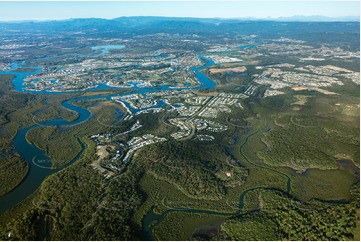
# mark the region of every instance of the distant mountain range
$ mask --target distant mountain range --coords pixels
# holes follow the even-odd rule
[[[346,37],[339,33],[349,33],[348,38],[352,35],[355,39],[359,40],[360,30],[360,22],[353,18],[343,19],[343,20],[318,16],[309,17],[297,16],[291,18],[263,19],[232,19],[210,18],[187,18],[165,17],[151,17],[121,17],[113,19],[89,18],[79,18],[64,20],[42,21],[0,22],[0,33],[4,33],[4,31],[18,31],[22,33],[27,32],[61,35],[62,33],[64,36],[73,35],[75,31],[77,34],[91,36],[95,38],[117,38],[122,37],[127,38],[131,38],[136,35],[141,35],[163,33],[172,34],[209,36],[211,39],[215,36],[231,36],[240,34],[247,35],[261,35],[268,38],[274,38],[291,36],[302,40],[306,39],[315,42],[322,41],[322,38],[333,38],[335,40],[343,41]],[[358,47],[360,42],[353,41]],[[319,33],[323,34],[321,39]]]
[[[203,18],[181,17],[173,17],[151,16],[137,16],[121,17],[112,19],[90,18],[75,18],[63,20],[29,20],[7,21],[0,21],[0,22],[13,23],[36,22],[64,21],[70,21],[82,19],[84,20],[86,19],[110,21],[113,20],[130,20],[132,23],[134,20],[142,22],[146,19],[147,21],[151,20],[155,21],[164,20],[171,20],[175,21],[180,20],[184,21],[185,20],[189,20],[193,21],[198,20],[201,22],[207,22],[212,23],[219,21],[264,21],[290,22],[360,22],[360,16],[350,16],[330,17],[317,15],[309,16],[296,15],[289,17],[283,17],[271,18],[273,17],[261,18],[248,17],[240,18]]]
[[[303,16],[297,15],[295,16],[289,17],[269,18],[263,19],[266,20],[280,21],[293,22],[324,22],[343,21],[360,21],[360,16],[351,16],[333,17],[329,17],[316,15],[312,16]]]

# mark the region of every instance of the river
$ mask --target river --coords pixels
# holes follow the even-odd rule
[[[266,169],[282,176],[286,178],[287,181],[285,190],[280,189],[271,187],[258,187],[250,188],[244,191],[240,196],[238,209],[234,212],[221,212],[212,210],[208,210],[185,208],[171,208],[167,210],[160,214],[154,213],[152,209],[146,214],[142,222],[143,235],[145,239],[150,240],[156,240],[153,234],[153,231],[156,226],[163,221],[167,214],[174,212],[198,213],[205,214],[227,216],[233,216],[237,215],[241,213],[244,207],[244,199],[248,193],[257,190],[266,190],[279,191],[290,195],[291,187],[291,181],[290,177],[286,174],[272,168],[260,165],[253,162],[249,160],[243,151],[244,146],[248,143],[249,139],[259,131],[257,131],[248,135],[245,139],[245,141],[241,144],[240,149],[240,153],[244,160],[249,163],[260,168]]]
[[[8,193],[0,198],[0,214],[15,206],[36,191],[46,177],[67,167],[79,159],[84,150],[84,146],[78,138],[78,142],[82,145],[82,149],[76,157],[65,166],[55,169],[51,169],[51,159],[40,149],[26,140],[26,135],[28,131],[39,126],[72,126],[89,120],[93,117],[87,109],[71,104],[75,101],[86,100],[92,100],[104,98],[111,100],[111,95],[95,95],[97,96],[77,97],[63,101],[62,106],[77,113],[79,117],[73,121],[69,121],[62,119],[58,119],[50,120],[19,130],[16,135],[13,141],[14,146],[17,152],[27,161],[29,169],[27,175],[18,186]],[[126,94],[139,93],[145,94],[152,92],[168,90],[190,90],[212,88],[217,85],[200,71],[215,63],[210,59],[199,55],[200,62],[206,60],[204,65],[197,67],[192,67],[190,71],[194,71],[200,83],[199,87],[193,88],[172,88],[166,85],[155,87],[140,87],[136,85],[132,88],[134,91]],[[24,83],[24,79],[30,75],[39,73],[42,69],[38,67],[33,67],[23,66],[24,62],[19,63],[13,63],[9,71],[0,72],[0,74],[13,75],[15,76],[12,82],[16,91],[37,94],[67,94],[70,92],[53,92],[45,90],[41,91],[30,91],[25,89]],[[122,89],[109,87],[104,84],[88,91],[94,91],[108,89]],[[15,72],[15,70],[21,68],[32,68],[36,70],[30,72]],[[156,107],[164,106],[165,104],[162,100],[158,100]],[[130,107],[133,112],[145,110],[136,110]],[[103,50],[104,45],[96,49]],[[108,52],[103,52],[100,54],[105,54]]]
[[[95,95],[97,96],[78,97],[66,100],[62,102],[62,106],[77,113],[79,117],[73,121],[69,121],[62,119],[58,119],[50,120],[19,130],[14,139],[13,143],[17,152],[27,161],[29,168],[27,175],[20,184],[10,192],[0,198],[0,214],[12,208],[36,191],[46,177],[69,166],[78,160],[83,153],[85,148],[80,139],[77,140],[81,144],[82,148],[75,158],[64,166],[56,169],[51,168],[51,159],[40,149],[34,145],[27,142],[26,137],[27,132],[40,125],[45,126],[70,126],[85,122],[92,118],[91,112],[84,108],[71,104],[75,101],[86,100],[92,100],[104,98],[110,100],[111,96]],[[235,215],[240,213],[244,206],[244,199],[247,193],[258,189],[275,190],[280,190],[275,188],[265,187],[255,187],[244,191],[240,196],[239,207],[237,211],[232,213],[222,212],[207,210],[184,208],[175,208],[169,209],[161,214],[157,214],[150,210],[143,220],[143,232],[146,239],[154,240],[153,230],[165,217],[169,213],[179,211],[190,213],[202,213],[229,216]],[[195,72],[196,77],[201,84],[195,88],[171,88],[167,85],[163,85],[158,87],[139,87],[135,84],[133,93],[141,93],[146,95],[146,93],[167,90],[189,90],[210,88],[215,88],[216,84],[200,71],[214,64],[212,60],[201,55],[197,55],[199,59],[204,65],[196,67],[191,67],[190,70]],[[9,71],[0,72],[0,74],[8,74],[16,76],[12,82],[17,92],[28,92],[34,94],[66,94],[69,92],[50,92],[46,90],[37,92],[24,89],[24,78],[30,75],[38,73],[42,70],[38,67],[30,67],[36,69],[32,72],[13,72],[18,68],[29,68],[20,63],[14,63]],[[253,133],[247,136],[240,148],[240,153],[245,160],[253,165],[269,170],[287,178],[287,184],[286,193],[290,193],[291,183],[290,178],[285,174],[274,169],[256,164],[250,161],[243,152],[243,148],[247,143],[250,137],[256,133]],[[89,91],[106,89],[111,88],[104,84],[89,90]],[[102,54],[108,54],[108,49],[101,46],[96,50],[102,50]],[[161,99],[157,101],[157,107],[164,105]],[[132,112],[137,111],[131,108]]]

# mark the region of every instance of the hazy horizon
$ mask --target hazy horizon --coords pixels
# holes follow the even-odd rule
[[[188,19],[208,19],[231,20],[238,20],[243,21],[241,20],[252,21],[283,21],[284,18],[286,21],[295,19],[300,18],[300,21],[307,21],[309,18],[311,23],[315,19],[320,18],[321,20],[316,21],[326,22],[331,21],[329,22],[336,21],[345,22],[349,21],[356,22],[360,22],[360,16],[344,16],[332,17],[320,15],[308,15],[310,16],[302,15],[296,15],[287,17],[283,16],[273,18],[271,17],[264,18],[246,17],[233,17],[228,18],[224,17],[189,17],[167,16],[160,16],[162,15],[156,16],[133,15],[131,16],[120,16],[112,18],[90,17],[78,17],[62,19],[50,19],[38,20],[34,19],[12,20],[0,20],[0,22],[18,23],[23,22],[43,22],[60,21],[64,21],[80,19],[95,19],[112,20],[122,18],[153,18],[151,17],[160,18],[176,18],[183,19],[181,18]]]
[[[112,19],[120,17],[146,16],[149,17],[175,17],[208,18],[240,19],[244,18],[265,19],[285,18],[299,16],[311,17],[318,16],[329,18],[335,18],[360,17],[360,3],[357,1],[307,1],[302,2],[294,1],[255,1],[251,2],[245,1],[227,1],[223,2],[207,1],[199,1],[193,2],[185,1],[181,2],[173,1],[166,1],[154,2],[150,1],[142,2],[138,1],[128,2],[123,1],[117,2],[88,2],[84,1],[80,2],[15,2],[0,2],[0,21],[33,21],[56,20],[64,20],[78,18],[95,18]]]

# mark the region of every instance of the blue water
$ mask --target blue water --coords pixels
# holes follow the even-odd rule
[[[105,98],[110,98],[107,96],[98,96],[82,97],[70,99],[62,102],[62,106],[70,110],[75,111],[78,115],[76,119],[70,122],[63,119],[55,119],[42,122],[21,130],[17,132],[13,142],[16,151],[28,162],[29,170],[25,178],[18,187],[0,198],[0,213],[4,212],[19,203],[30,195],[39,187],[41,183],[47,176],[56,172],[70,165],[74,162],[79,159],[84,150],[84,146],[78,138],[78,142],[82,145],[82,148],[78,155],[64,166],[56,169],[51,169],[52,163],[50,158],[40,149],[34,145],[28,143],[26,139],[26,135],[28,131],[39,126],[73,126],[87,121],[91,118],[91,114],[88,110],[72,104],[72,102],[80,100],[87,100]]]
[[[15,70],[19,68],[19,64],[17,63],[13,63],[10,68],[10,70]]]
[[[78,141],[82,146],[81,152],[71,161],[64,166],[56,169],[51,169],[52,164],[50,159],[42,150],[27,142],[26,137],[27,132],[32,129],[38,127],[38,125],[45,126],[60,126],[71,127],[81,123],[86,122],[92,118],[91,112],[84,108],[72,104],[73,102],[81,100],[87,100],[104,99],[111,100],[111,96],[107,95],[94,95],[96,96],[78,97],[63,101],[62,106],[77,113],[77,118],[73,121],[68,121],[60,118],[52,120],[45,121],[18,131],[13,142],[16,151],[28,162],[29,170],[24,180],[13,190],[0,198],[0,213],[6,211],[25,199],[35,191],[46,177],[70,165],[77,160],[82,154],[84,150],[84,146],[78,138]],[[166,85],[162,85],[155,87],[138,87],[135,83],[133,92],[129,94],[140,93],[146,96],[146,93],[167,90],[175,90],[213,88],[217,85],[202,73],[199,71],[214,64],[212,60],[201,55],[197,56],[204,65],[190,68],[195,74],[201,84],[200,86],[193,88],[171,88]],[[38,91],[33,91],[25,90],[24,79],[30,75],[39,73],[41,69],[37,67],[31,67],[37,70],[33,72],[22,72],[24,73],[12,72],[20,67],[26,67],[21,63],[14,63],[9,71],[0,72],[0,74],[8,74],[16,76],[12,82],[16,91],[37,94],[66,94],[70,92],[49,92],[48,90]],[[132,112],[135,113],[152,108],[159,108],[168,105],[162,100],[158,100],[156,105],[152,107],[143,109],[134,109],[127,105]],[[88,90],[116,89],[103,84]],[[115,121],[120,120],[124,114],[117,112],[118,117]]]
[[[177,103],[172,105],[174,106],[172,107],[179,108],[183,106],[183,104],[180,104]]]
[[[62,92],[45,90],[37,91],[23,90],[27,87],[24,84],[24,79],[29,76],[40,73],[42,69],[38,67],[27,66],[23,66],[19,63],[13,63],[11,69],[7,71],[0,72],[0,76],[2,74],[14,75],[15,77],[12,82],[17,92],[25,92],[35,94],[60,94],[75,93],[79,91],[70,91]],[[213,60],[202,55],[198,55],[199,60],[203,63],[205,63],[204,65],[197,67],[191,67],[189,71],[194,71],[197,78],[201,85],[192,89],[210,89],[215,87],[216,83],[214,82],[201,72],[199,71],[201,70],[215,64]],[[170,90],[182,90],[186,88],[178,87],[172,87],[172,88],[167,85],[162,85],[154,87],[141,87],[137,86],[137,83],[130,83],[133,84],[138,93],[142,93],[143,94],[149,92],[161,91]],[[87,91],[96,91],[110,89],[112,90],[117,89],[124,89],[122,88],[112,87],[107,85],[105,80],[105,83],[99,84],[95,87],[87,89]],[[37,69],[33,72],[14,72],[14,70],[19,68],[32,68]],[[95,46],[93,48],[102,49],[99,47],[106,47],[104,46]],[[113,47],[115,46],[110,45],[109,48]],[[104,55],[103,51],[100,55]],[[186,83],[186,87],[190,84]],[[121,48],[120,46],[117,48]]]
[[[109,54],[109,51],[112,50],[119,50],[125,48],[125,46],[123,45],[104,45],[100,46],[94,46],[90,48],[95,51],[100,50],[102,51],[101,54]]]
[[[33,128],[37,127],[37,125],[33,125],[33,126],[20,130],[16,135],[13,141],[14,146],[17,151],[28,163],[28,172],[26,176],[19,186],[14,189],[10,192],[0,198],[0,214],[11,208],[28,197],[35,191],[36,191],[46,177],[72,164],[79,159],[83,152],[85,147],[83,143],[78,139],[78,141],[81,145],[82,148],[75,158],[62,167],[55,169],[51,169],[52,164],[50,158],[41,150],[34,145],[28,143],[25,138],[28,131]],[[62,122],[62,120],[58,120],[58,122]],[[57,122],[54,119],[53,122]]]
[[[238,48],[244,50],[249,49],[253,49],[257,46],[256,45],[248,44],[249,45],[244,45],[238,46]]]
[[[113,124],[115,124],[119,122],[124,116],[125,115],[118,107],[114,107],[114,109],[116,116],[115,121],[114,119]]]
[[[4,74],[13,75],[16,77],[12,80],[12,84],[14,85],[16,91],[21,92],[23,92],[25,87],[26,87],[24,84],[24,79],[28,76],[30,75],[39,73],[41,70],[41,68],[37,67],[24,67],[27,68],[32,68],[36,69],[35,71],[31,72],[14,72],[15,69],[21,68],[22,67],[18,64],[20,63],[13,63],[10,70],[8,71],[4,71],[0,72],[0,74]],[[34,92],[40,94],[42,93],[40,92]]]
[[[95,46],[91,47],[93,51],[94,50],[103,50],[103,49],[107,50],[118,49],[122,49],[126,47],[123,45],[103,45],[101,46]]]
[[[89,56],[98,57],[102,55],[109,54],[109,51],[113,49],[122,49],[126,47],[123,45],[105,45],[101,46],[94,46],[90,48],[95,51],[101,50],[101,53],[99,54],[92,54],[88,55],[86,54],[70,53],[60,54],[51,56],[47,56],[35,58],[32,60],[44,60],[58,58],[58,57],[71,56],[87,57]]]
[[[210,89],[216,87],[216,83],[214,82],[201,72],[199,71],[201,70],[209,67],[212,65],[214,65],[214,61],[211,59],[201,55],[198,55],[199,60],[202,62],[206,62],[203,66],[197,67],[192,67],[191,66],[190,71],[195,71],[196,76],[198,80],[201,84],[198,88],[201,89]]]
[[[130,106],[128,102],[123,102],[129,109],[132,113],[133,114],[135,114],[145,110],[159,108],[163,107],[168,106],[163,100],[157,100],[157,104],[156,105],[145,108],[138,109],[134,108],[131,106]]]

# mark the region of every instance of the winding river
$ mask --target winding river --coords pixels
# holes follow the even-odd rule
[[[222,212],[210,210],[195,209],[187,208],[172,208],[168,209],[161,214],[158,214],[153,211],[153,208],[146,214],[142,222],[142,226],[144,237],[148,240],[156,240],[153,234],[153,231],[156,226],[160,224],[169,213],[176,212],[196,213],[214,215],[229,216],[233,216],[237,215],[241,213],[244,207],[244,199],[248,193],[257,190],[264,190],[279,191],[286,194],[290,195],[291,187],[291,180],[288,175],[277,170],[269,167],[260,165],[253,162],[249,160],[243,151],[244,146],[247,144],[250,138],[260,131],[256,131],[256,132],[249,134],[241,145],[240,148],[240,153],[244,160],[254,166],[274,172],[286,178],[287,182],[286,189],[282,190],[277,188],[269,187],[258,187],[250,188],[244,191],[240,196],[238,209],[234,212]]]
[[[39,126],[71,126],[86,122],[92,118],[91,113],[86,109],[72,104],[73,102],[81,100],[92,100],[104,98],[110,100],[112,96],[104,95],[95,95],[97,96],[78,97],[63,101],[62,106],[77,113],[78,115],[77,119],[73,121],[69,121],[62,119],[58,119],[50,120],[19,130],[14,138],[13,143],[16,150],[28,163],[29,170],[26,176],[18,186],[10,192],[0,198],[0,214],[12,208],[36,191],[46,177],[69,166],[79,159],[86,148],[79,138],[78,141],[81,144],[82,148],[75,158],[62,167],[55,169],[51,169],[51,158],[46,155],[43,150],[40,149],[26,140],[26,135],[28,131]],[[167,210],[161,214],[154,213],[152,208],[143,219],[143,232],[146,239],[154,240],[153,229],[165,218],[167,214],[178,211],[190,213],[203,213],[216,215],[231,216],[239,214],[244,209],[244,201],[246,194],[252,191],[260,189],[269,190],[281,190],[276,188],[266,187],[255,187],[245,191],[240,195],[239,204],[237,211],[231,213],[197,209],[183,208],[172,208]],[[212,60],[199,54],[198,59],[205,64],[198,67],[191,67],[190,70],[195,72],[196,77],[201,84],[195,88],[174,88],[164,85],[153,88],[147,88],[139,87],[135,85],[133,93],[141,93],[146,95],[146,93],[167,90],[203,89],[208,88],[210,89],[216,87],[216,84],[200,71],[214,64]],[[39,73],[41,69],[37,67],[29,67],[34,68],[34,72],[15,72],[14,70],[20,68],[29,68],[21,64],[14,63],[9,71],[0,72],[2,74],[14,75],[15,77],[12,82],[16,90],[20,92],[27,92],[35,94],[67,94],[68,92],[30,91],[26,90],[24,84],[24,78],[33,74]],[[250,161],[243,152],[243,148],[251,137],[257,133],[258,131],[247,136],[244,142],[240,147],[240,153],[246,162],[258,167],[266,169],[287,178],[287,186],[284,192],[289,194],[291,189],[291,180],[286,174],[272,168],[263,166]],[[90,90],[101,90],[105,88],[110,88],[105,85],[101,85]],[[108,54],[104,50],[101,54]]]
[[[0,198],[0,214],[15,206],[19,203],[24,200],[38,189],[43,180],[48,176],[67,167],[76,161],[82,154],[85,147],[79,138],[78,141],[81,145],[82,149],[72,161],[68,162],[65,166],[55,169],[51,169],[51,158],[46,155],[43,150],[40,149],[26,140],[26,135],[28,131],[39,126],[73,126],[81,123],[86,122],[92,118],[91,114],[87,109],[71,104],[76,101],[102,99],[112,100],[110,95],[95,95],[97,96],[77,97],[63,101],[62,106],[77,113],[79,117],[73,121],[69,121],[62,119],[55,119],[36,124],[18,131],[13,141],[14,146],[17,152],[27,161],[29,169],[27,175],[19,185],[11,191]],[[190,71],[194,71],[200,83],[199,87],[193,88],[174,88],[164,85],[157,87],[142,87],[134,86],[134,91],[126,94],[139,93],[145,94],[152,92],[168,90],[189,90],[213,88],[217,85],[199,70],[209,67],[215,62],[200,55],[198,57],[202,62],[207,61],[204,65],[197,67],[192,67]],[[46,90],[37,92],[24,89],[24,79],[30,75],[39,73],[42,69],[38,67],[33,67],[23,66],[24,62],[20,63],[14,63],[9,71],[0,72],[0,74],[12,75],[15,76],[12,82],[17,92],[25,92],[35,94],[67,94],[70,92],[51,92]],[[33,72],[16,72],[15,70],[21,68],[34,68]],[[90,89],[91,91],[96,90],[101,90],[111,88],[105,85],[100,85],[99,87]],[[159,107],[165,104],[161,102],[158,102]],[[103,52],[100,54],[107,54],[107,52]]]

